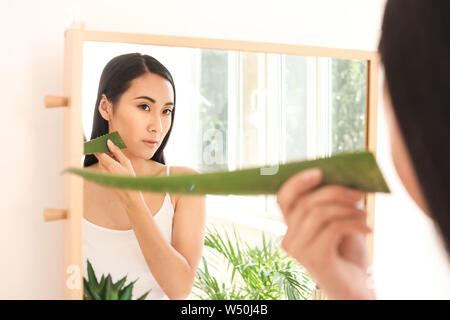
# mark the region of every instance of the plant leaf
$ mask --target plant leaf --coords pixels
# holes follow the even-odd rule
[[[88,277],[89,287],[92,288],[97,293],[98,283],[95,273],[91,264],[89,260],[87,260],[87,265]]]
[[[84,278],[83,277],[84,290],[84,294],[83,299],[86,300],[92,300],[94,299],[90,291],[89,285],[86,279]]]
[[[198,174],[183,174],[167,176],[140,176],[136,177],[121,175],[113,175],[88,169],[70,168],[66,169],[61,173],[73,173],[93,182],[115,188],[157,192],[165,192],[187,194],[227,194],[242,195],[275,194],[283,183],[293,175],[307,168],[317,167],[321,169],[323,173],[322,185],[337,184],[367,192],[390,192],[388,187],[372,153],[367,151],[341,153],[330,157],[313,160],[294,162],[279,165],[276,174],[261,174],[264,167],[231,171],[227,171]]]
[[[150,292],[152,290],[147,291],[147,292],[137,299],[138,300],[145,300],[145,299]]]
[[[84,288],[84,293],[89,296],[90,296],[92,300],[101,300],[101,296],[100,296],[95,292],[94,288],[91,287],[88,282],[85,278],[83,278]]]
[[[122,290],[121,291],[119,296],[119,300],[131,300],[133,287],[137,279],[129,284]]]
[[[118,291],[122,289],[122,287],[126,281],[127,277],[126,275],[125,277],[124,277],[114,284],[113,285],[113,289],[116,291]]]
[[[253,247],[242,241],[233,227],[233,240],[226,231],[222,236],[215,227],[213,231],[208,228],[205,238],[205,243],[224,257],[227,264],[233,267],[232,279],[234,274],[240,274],[240,279],[231,280],[231,287],[226,287],[224,283],[219,284],[215,278],[204,272],[208,267],[207,259],[202,256],[203,270],[199,269],[194,286],[198,289],[204,294],[197,295],[204,299],[224,299],[231,300],[242,299],[265,300],[296,299],[307,299],[311,295],[313,282],[303,267],[299,265],[290,257],[282,252],[278,242],[274,242],[272,237],[268,240],[262,232],[262,249],[257,246]]]
[[[105,291],[106,279],[104,275],[102,275],[100,283],[98,287],[98,288],[97,292],[100,297],[104,297],[105,295]]]
[[[107,300],[111,300],[112,292],[112,279],[110,274],[109,273],[106,279],[105,290],[105,295],[102,297]]]

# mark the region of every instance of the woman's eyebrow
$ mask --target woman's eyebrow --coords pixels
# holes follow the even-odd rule
[[[140,99],[145,99],[150,101],[151,102],[153,103],[157,102],[152,98],[147,96],[138,96],[140,97],[136,97],[135,100]]]
[[[137,99],[144,99],[148,100],[153,103],[157,103],[156,102],[153,98],[146,96],[141,96],[134,98]],[[174,103],[172,102],[168,102],[164,104],[164,106],[168,105],[172,105],[173,107]]]

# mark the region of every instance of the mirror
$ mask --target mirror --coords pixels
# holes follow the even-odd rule
[[[308,55],[186,47],[95,41],[83,41],[82,96],[82,123],[85,139],[91,140],[92,123],[100,77],[104,67],[113,58],[123,54],[136,52],[154,57],[168,69],[173,77],[176,90],[176,113],[170,138],[164,150],[166,163],[171,167],[190,167],[201,173],[222,170],[233,170],[326,156],[338,152],[365,149],[369,147],[369,83],[369,59],[342,58]],[[85,181],[83,212],[83,273],[86,274],[87,258],[92,263],[97,277],[111,273],[115,282],[128,275],[127,282],[139,279],[134,286],[133,300],[152,288],[146,299],[164,299],[168,297],[151,273],[143,256],[139,251],[138,242],[122,207],[107,188],[93,185]],[[269,239],[279,239],[284,232],[284,225],[274,196],[206,196],[207,227],[223,231],[236,229],[244,242],[256,247],[262,245],[262,232]],[[211,276],[227,284],[226,262],[217,248],[204,247],[203,255]],[[170,195],[171,205],[164,194],[148,194],[149,207],[159,214],[164,206],[176,207],[177,195]],[[194,289],[204,298],[211,298],[202,288],[207,282],[198,281]],[[173,215],[160,223],[167,229],[172,229]],[[171,230],[165,239],[171,243]],[[207,272],[201,262],[198,269]],[[166,171],[159,170],[158,175],[165,175]]]

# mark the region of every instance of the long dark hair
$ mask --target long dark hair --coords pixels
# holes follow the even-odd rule
[[[431,215],[439,229],[447,250],[450,256],[450,99],[450,21],[448,16],[450,12],[450,1],[432,0],[389,0],[386,5],[382,27],[382,34],[379,45],[379,50],[384,67],[387,87],[391,97],[394,113],[403,136]]]
[[[109,61],[103,70],[100,80],[93,118],[93,123],[91,136],[91,140],[108,133],[109,129],[108,121],[102,117],[98,109],[103,94],[105,94],[108,100],[112,103],[114,113],[115,106],[124,92],[129,89],[132,80],[146,73],[154,73],[164,78],[170,82],[172,86],[174,95],[174,107],[171,113],[171,125],[167,133],[160,146],[151,159],[165,165],[164,149],[170,136],[174,121],[176,100],[174,81],[169,71],[157,60],[150,56],[137,53],[131,53],[118,56]],[[86,155],[84,162],[84,167],[90,166],[99,160],[93,155]]]

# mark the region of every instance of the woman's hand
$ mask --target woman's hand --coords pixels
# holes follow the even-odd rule
[[[99,168],[106,172],[111,174],[132,176],[136,176],[132,163],[112,141],[108,139],[107,144],[110,151],[109,153],[105,153],[95,154],[99,162]],[[136,191],[114,188],[114,191],[117,195],[127,211],[136,208],[147,207],[141,191]]]
[[[375,299],[374,291],[369,287],[370,275],[367,271],[368,265],[365,238],[365,234],[370,233],[371,229],[366,224],[366,212],[358,208],[358,204],[363,196],[362,192],[339,186],[325,186],[316,188],[322,180],[322,174],[320,169],[308,169],[292,177],[281,186],[277,194],[277,200],[283,214],[287,227],[287,231],[282,242],[282,248],[304,266],[330,299]]]

